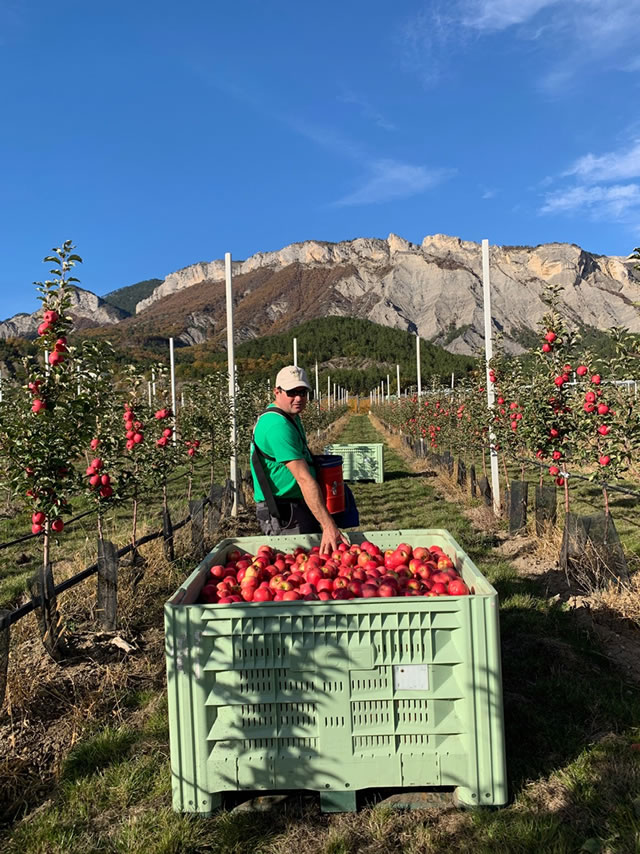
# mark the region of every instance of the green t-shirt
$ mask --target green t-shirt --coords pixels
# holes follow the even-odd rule
[[[261,456],[263,467],[275,498],[302,499],[302,493],[297,482],[284,463],[298,459],[304,459],[308,462],[311,473],[315,478],[315,470],[312,464],[312,457],[307,445],[303,425],[298,415],[294,416],[297,427],[285,417],[275,412],[271,413],[266,412],[259,418],[254,432],[255,442],[260,450],[274,458],[274,461]],[[255,501],[265,501],[264,497],[251,462]],[[251,443],[251,456],[255,444]]]

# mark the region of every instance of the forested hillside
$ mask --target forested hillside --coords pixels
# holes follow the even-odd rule
[[[329,372],[333,381],[355,393],[366,393],[389,374],[393,391],[396,386],[396,364],[400,365],[402,387],[416,384],[416,338],[413,334],[357,318],[329,317],[306,322],[283,334],[263,337],[240,344],[235,350],[239,376],[250,375],[254,378],[273,379],[279,368],[293,361],[293,337],[297,339],[298,363],[307,369],[311,377],[317,361],[324,376]],[[453,371],[459,378],[473,368],[475,360],[471,357],[452,354],[442,348],[422,340],[421,345],[421,368],[423,384],[428,384],[433,376],[440,382],[448,382]],[[205,344],[179,350],[177,354],[178,375],[185,378],[203,376],[211,367],[222,368],[226,365],[226,352],[208,353]]]

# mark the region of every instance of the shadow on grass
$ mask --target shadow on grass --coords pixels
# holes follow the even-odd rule
[[[434,476],[431,472],[411,472],[400,470],[393,470],[391,471],[385,471],[384,478],[385,482],[388,482],[400,479],[417,479]]]

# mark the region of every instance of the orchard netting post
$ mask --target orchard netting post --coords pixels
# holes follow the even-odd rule
[[[170,361],[170,375],[171,397],[171,401],[173,417],[173,444],[175,445],[177,441],[176,429],[177,423],[176,394],[175,372],[174,341],[173,337],[169,337]]]
[[[117,624],[117,599],[118,577],[118,560],[114,544],[100,536],[98,542],[97,600],[97,609],[99,624],[104,631],[115,631]]]
[[[4,702],[6,690],[10,640],[10,627],[7,618],[11,612],[6,609],[0,609],[0,624],[7,620],[6,625],[2,625],[0,629],[0,709]]]
[[[491,379],[490,364],[493,353],[490,281],[489,248],[488,240],[483,239],[482,246],[483,290],[485,347],[486,374],[487,406],[491,411],[495,405],[495,395],[494,384]],[[500,495],[498,461],[497,451],[495,445],[495,433],[490,436],[491,441],[490,448],[491,476],[492,497],[494,514],[498,516],[500,512]]]
[[[236,406],[235,401],[236,395],[234,346],[232,272],[231,253],[225,253],[225,273],[227,328],[227,351],[229,382],[229,395],[231,419],[230,438],[231,447],[230,464],[230,477],[233,493],[231,508],[231,515],[235,517],[237,513],[237,468],[236,447],[237,441],[236,418]]]

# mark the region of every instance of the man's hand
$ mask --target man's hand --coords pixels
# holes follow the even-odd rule
[[[340,531],[333,521],[331,519],[331,524],[323,528],[322,537],[320,548],[320,554],[328,553],[329,554],[337,550],[338,544],[341,542],[349,543],[344,534]]]

